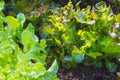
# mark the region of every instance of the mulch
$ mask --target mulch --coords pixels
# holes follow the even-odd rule
[[[93,67],[87,67],[80,64],[76,67],[78,68],[72,69],[65,69],[62,67],[59,68],[58,74],[58,78],[61,80],[117,80],[117,73],[118,72],[120,72],[120,64],[117,71],[117,72],[113,73],[111,73],[104,67],[99,68]]]

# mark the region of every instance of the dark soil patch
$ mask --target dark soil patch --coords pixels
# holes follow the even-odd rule
[[[117,80],[117,72],[120,72],[120,67],[119,65],[118,69],[116,73],[111,73],[104,67],[100,68],[92,67],[87,67],[82,65],[78,65],[77,68],[68,70],[63,68],[64,67],[60,67],[58,73],[58,78],[61,80]]]

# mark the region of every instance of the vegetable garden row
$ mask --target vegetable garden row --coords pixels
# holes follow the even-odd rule
[[[119,64],[120,64],[120,13],[114,14],[111,8],[107,6],[105,2],[102,1],[96,4],[94,7],[88,6],[82,9],[79,7],[80,1],[74,6],[70,0],[68,4],[63,7],[53,3],[48,3],[47,0],[42,2],[41,0],[36,0],[26,3],[27,0],[23,1],[13,1],[12,7],[12,11],[5,12],[6,7],[11,6],[10,4],[3,2],[5,1],[0,1],[0,80],[59,80],[57,74],[59,66],[62,66],[67,69],[74,68],[79,64],[87,66],[91,66],[100,67],[105,66],[109,72],[116,72]],[[32,2],[34,4],[31,6]],[[39,5],[40,3],[39,7],[35,7]]]

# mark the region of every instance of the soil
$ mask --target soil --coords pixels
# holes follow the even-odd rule
[[[87,67],[82,65],[78,65],[77,68],[68,70],[63,68],[64,67],[60,67],[58,73],[58,78],[61,80],[117,80],[117,73],[118,72],[120,72],[120,64],[117,71],[117,72],[113,73],[111,73],[104,67],[100,68],[92,67]]]

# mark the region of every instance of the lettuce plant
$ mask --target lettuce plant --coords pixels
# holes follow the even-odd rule
[[[77,64],[78,63],[83,63],[84,65],[91,66],[101,67],[102,65],[106,65],[107,68],[112,72],[116,71],[117,67],[117,64],[115,63],[119,62],[120,56],[119,36],[119,31],[120,17],[119,13],[118,15],[113,14],[113,13],[110,7],[107,7],[105,3],[102,1],[98,3],[92,8],[90,7],[92,6],[87,6],[86,8],[82,9],[79,8],[79,3],[77,3],[75,7],[73,6],[71,2],[70,2],[65,6],[59,9],[57,13],[52,13],[54,14],[49,16],[49,20],[50,24],[47,25],[49,26],[44,27],[42,36],[43,35],[44,35],[47,41],[48,47],[49,52],[50,52],[49,56],[53,58],[50,59],[57,58],[62,65],[63,66],[67,68],[75,67]]]
[[[56,4],[51,0],[20,0],[18,1],[14,0],[10,0],[12,1],[7,2],[9,1],[6,1],[6,6],[5,4],[6,8],[5,7],[4,11],[6,14],[7,15],[17,16],[17,14],[21,12],[24,13],[25,17],[26,15],[26,21],[25,25],[27,25],[28,22],[29,24],[29,22],[33,24],[35,28],[35,32],[39,37],[40,38],[41,38],[39,34],[41,34],[41,31],[44,26],[46,26],[47,22],[48,24],[48,20],[49,14],[50,16],[53,12],[54,11],[56,10],[57,6],[58,6],[60,5]]]
[[[46,49],[45,49],[47,45],[46,46],[46,41],[45,39],[41,39],[40,42],[37,36],[36,37],[34,30],[34,26],[30,23],[26,26],[28,27],[24,27],[24,24],[26,20],[25,16],[23,13],[19,13],[16,18],[12,16],[4,16],[3,12],[2,14],[2,10],[4,7],[4,2],[2,1],[0,1],[0,79],[3,80],[58,80],[56,76],[56,75],[58,68],[57,61],[55,60],[49,69],[46,69],[46,61],[45,63],[46,57]]]

